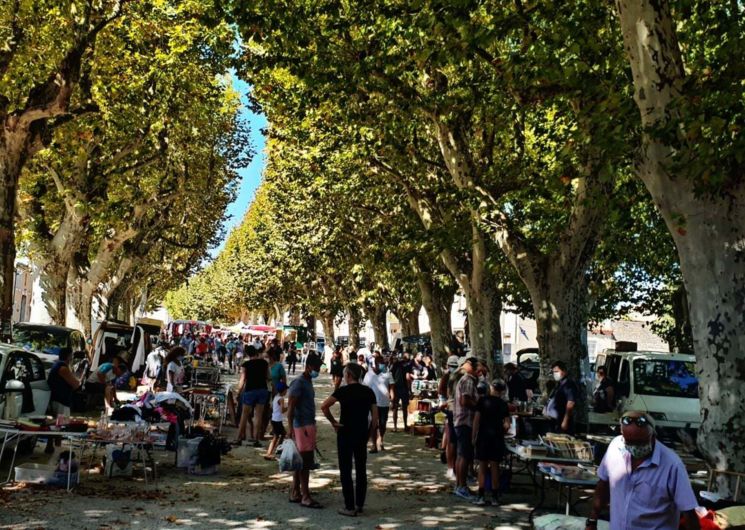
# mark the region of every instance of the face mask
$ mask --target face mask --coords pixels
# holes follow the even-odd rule
[[[379,368],[379,372],[382,373],[386,373],[388,369],[387,370],[387,366],[383,365],[380,365]]]
[[[555,381],[559,381],[562,379],[561,374],[560,372],[553,372],[553,377]]]
[[[456,369],[457,368],[452,367],[448,367],[448,372],[451,374],[455,373]]]
[[[317,378],[319,376],[319,372],[317,370],[313,370],[312,372],[311,370],[310,377],[313,379]]]
[[[626,451],[630,454],[632,458],[636,459],[640,459],[645,458],[652,454],[653,450],[651,442],[649,442],[643,445],[629,445],[625,444]]]

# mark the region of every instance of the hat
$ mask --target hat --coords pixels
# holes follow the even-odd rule
[[[279,382],[278,383],[276,389],[277,392],[280,393],[288,388],[287,384],[285,382],[281,381]]]
[[[468,357],[463,361],[464,363],[467,362],[473,364],[471,365],[476,365],[479,363],[479,359],[477,357],[471,356],[469,357]]]
[[[457,355],[452,355],[447,358],[446,366],[449,367],[457,368],[460,364],[460,359]]]

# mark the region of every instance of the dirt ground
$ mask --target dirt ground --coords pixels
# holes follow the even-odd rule
[[[365,515],[354,518],[337,515],[337,509],[343,507],[336,457],[335,433],[320,412],[320,402],[331,392],[330,378],[322,374],[316,381],[319,447],[322,454],[321,468],[311,473],[311,488],[315,498],[325,507],[321,510],[312,510],[288,502],[289,475],[278,471],[277,463],[265,461],[261,456],[262,448],[236,447],[223,460],[218,473],[212,476],[192,476],[173,466],[173,453],[156,452],[159,475],[158,488],[144,485],[141,471],[136,470],[133,478],[106,478],[99,475],[87,475],[72,493],[44,487],[7,486],[0,490],[0,529],[176,529],[191,528],[249,530],[271,528],[346,529],[350,528],[393,529],[433,528],[444,529],[529,529],[528,514],[535,497],[523,479],[518,478],[500,506],[476,507],[452,495],[453,483],[445,477],[445,466],[439,461],[439,451],[426,448],[423,437],[391,432],[392,424],[390,420],[385,452],[368,455],[369,488]],[[47,460],[40,443],[30,460],[42,463]],[[234,438],[234,428],[225,430],[230,439]],[[7,470],[8,463],[4,462],[0,472]]]

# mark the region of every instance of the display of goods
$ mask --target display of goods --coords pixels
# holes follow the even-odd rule
[[[590,443],[573,437],[569,435],[549,433],[542,438],[544,444],[548,447],[550,451],[563,458],[591,461],[593,458],[593,450]]]

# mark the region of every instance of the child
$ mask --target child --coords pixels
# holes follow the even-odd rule
[[[485,498],[486,471],[491,470],[491,487],[493,504],[498,504],[499,470],[499,465],[505,454],[505,447],[504,436],[510,426],[510,417],[507,405],[503,398],[506,388],[502,381],[496,380],[489,387],[489,392],[478,400],[473,427],[473,436],[476,458],[479,462],[478,485],[478,499],[473,503],[482,506],[490,504]]]
[[[283,424],[284,414],[288,411],[288,406],[285,397],[287,390],[287,385],[282,380],[276,385],[277,393],[272,401],[272,412],[271,421],[273,437],[267,451],[263,456],[265,460],[274,460],[274,454],[278,446],[283,442],[286,432]]]

